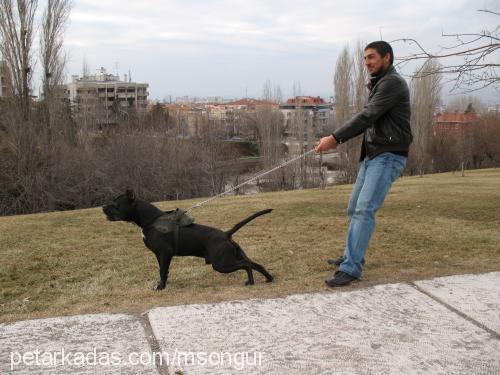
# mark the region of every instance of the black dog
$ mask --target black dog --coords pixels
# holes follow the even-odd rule
[[[109,221],[122,221],[133,222],[142,228],[144,243],[155,255],[159,264],[160,272],[160,281],[154,289],[160,290],[165,288],[167,281],[170,263],[173,255],[204,257],[207,264],[212,264],[213,269],[222,273],[230,273],[241,269],[246,270],[248,277],[245,285],[254,285],[253,269],[264,275],[267,282],[273,281],[273,277],[268,273],[264,267],[250,260],[241,248],[231,237],[234,233],[246,224],[257,217],[272,211],[271,209],[261,211],[254,214],[237,224],[231,229],[225,232],[215,228],[196,224],[191,224],[178,229],[177,236],[174,232],[168,233],[162,233],[153,227],[155,220],[166,213],[142,199],[137,199],[132,191],[127,190],[125,194],[120,195],[110,204],[102,207]]]

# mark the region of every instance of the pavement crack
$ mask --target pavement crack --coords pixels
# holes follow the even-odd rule
[[[157,358],[156,355],[158,353],[162,354],[160,345],[155,335],[148,317],[148,312],[138,315],[138,318],[145,332],[146,338],[152,352],[153,358]],[[162,374],[169,375],[169,369],[167,365],[161,361],[154,361],[157,370],[159,374],[164,375]]]
[[[492,336],[498,340],[500,340],[500,334],[493,330],[489,328],[483,324],[444,301],[440,298],[429,292],[425,290],[413,282],[409,282],[409,284],[421,293],[425,294],[427,296],[445,307],[456,314],[470,322],[476,326],[486,331],[492,335]]]

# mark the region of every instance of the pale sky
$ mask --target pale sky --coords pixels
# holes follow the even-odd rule
[[[92,71],[102,66],[111,73],[123,75],[130,70],[134,81],[150,83],[150,99],[183,96],[261,97],[264,82],[269,79],[275,85],[280,85],[285,97],[291,96],[294,82],[299,82],[303,94],[329,98],[333,91],[332,82],[335,63],[340,50],[347,44],[353,48],[358,40],[368,42],[382,38],[387,41],[405,37],[417,39],[434,53],[441,45],[448,45],[453,41],[442,37],[440,33],[475,32],[498,25],[498,17],[478,12],[478,9],[500,10],[495,1],[441,0],[404,1],[392,0],[366,1],[306,0],[152,0],[136,1],[100,0],[75,0],[65,35],[65,47],[69,57],[67,75],[81,74],[84,57]],[[488,104],[500,101],[490,91],[476,94],[486,100]],[[397,42],[393,46],[396,56],[406,53],[410,47]],[[406,73],[410,73],[415,67],[408,67]]]

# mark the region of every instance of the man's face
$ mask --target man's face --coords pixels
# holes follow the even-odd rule
[[[369,48],[364,51],[364,62],[370,76],[375,76],[379,74],[382,70],[387,68],[390,64],[390,54],[388,53],[383,57],[378,53],[376,49]]]

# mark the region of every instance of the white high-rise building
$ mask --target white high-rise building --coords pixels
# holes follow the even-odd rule
[[[110,112],[114,114],[127,113],[131,108],[139,112],[147,110],[148,84],[132,82],[130,78],[125,74],[122,81],[118,75],[107,74],[106,69],[102,68],[97,70],[96,74],[82,77],[76,75],[72,76],[72,82],[66,85],[67,92],[70,103],[75,112],[83,110],[91,110],[98,106],[106,112],[106,122],[111,123],[114,116],[110,116]]]

